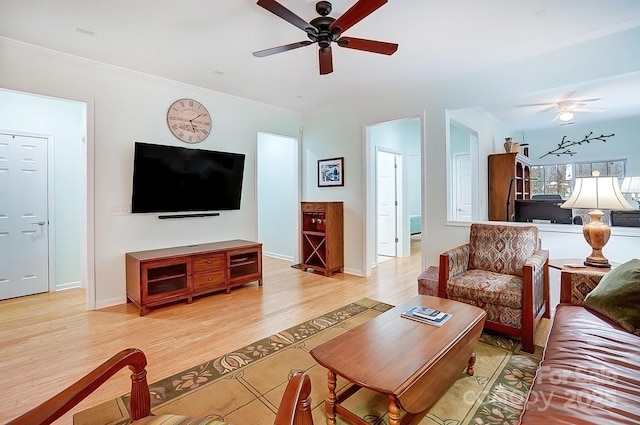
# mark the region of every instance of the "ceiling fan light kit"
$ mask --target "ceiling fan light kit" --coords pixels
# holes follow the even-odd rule
[[[574,116],[573,112],[569,111],[563,111],[565,112],[561,112],[558,117],[560,121],[566,122],[571,121],[574,117]]]
[[[373,40],[350,37],[342,37],[342,33],[372,13],[389,0],[359,0],[348,10],[337,19],[329,16],[332,9],[331,3],[327,1],[320,1],[316,3],[316,12],[321,15],[308,22],[286,8],[275,0],[258,0],[256,4],[304,31],[309,39],[294,43],[253,52],[255,57],[264,57],[317,43],[319,52],[319,74],[324,75],[333,72],[332,49],[332,42],[340,47],[387,55],[391,55],[397,51],[398,44]]]

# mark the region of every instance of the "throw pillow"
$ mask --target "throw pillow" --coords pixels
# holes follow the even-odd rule
[[[609,318],[618,323],[626,330],[640,336],[640,259],[633,259],[613,269],[603,277],[598,286],[586,296],[583,305]]]

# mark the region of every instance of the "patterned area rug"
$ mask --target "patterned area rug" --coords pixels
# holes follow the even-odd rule
[[[363,299],[232,352],[150,385],[152,410],[156,414],[171,413],[224,420],[233,424],[269,425],[273,423],[279,402],[289,377],[296,370],[305,370],[311,375],[314,424],[321,425],[325,423],[324,399],[327,393],[326,382],[326,370],[315,362],[308,352],[313,348],[393,307],[370,299]],[[506,338],[483,334],[476,350],[477,360],[473,378],[463,373],[452,387],[424,417],[418,424],[424,425],[501,424],[516,424],[541,356],[541,348],[537,346],[534,355],[521,352],[519,342]],[[74,417],[74,425],[128,424],[128,394],[116,399],[78,413]],[[372,424],[383,425],[388,423],[388,398],[362,389],[346,401],[346,406]],[[347,382],[338,380],[338,388],[344,387]]]

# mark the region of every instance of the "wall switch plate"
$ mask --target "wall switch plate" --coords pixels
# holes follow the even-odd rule
[[[110,209],[110,215],[114,216],[119,215],[128,215],[131,213],[131,209],[129,205],[123,206],[124,205],[121,205],[117,206],[112,206]]]

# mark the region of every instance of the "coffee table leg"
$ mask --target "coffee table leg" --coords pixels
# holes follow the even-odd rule
[[[392,396],[390,396],[389,411],[389,424],[392,425],[400,425],[400,412],[401,412],[397,402],[396,398]]]
[[[473,376],[474,374],[474,366],[476,362],[476,354],[477,353],[473,352],[469,360],[467,369],[467,373],[469,376]]]
[[[336,387],[336,374],[329,370],[327,375],[328,377],[328,394],[325,402],[325,406],[327,415],[326,425],[336,425],[336,400],[337,400],[335,391]]]

